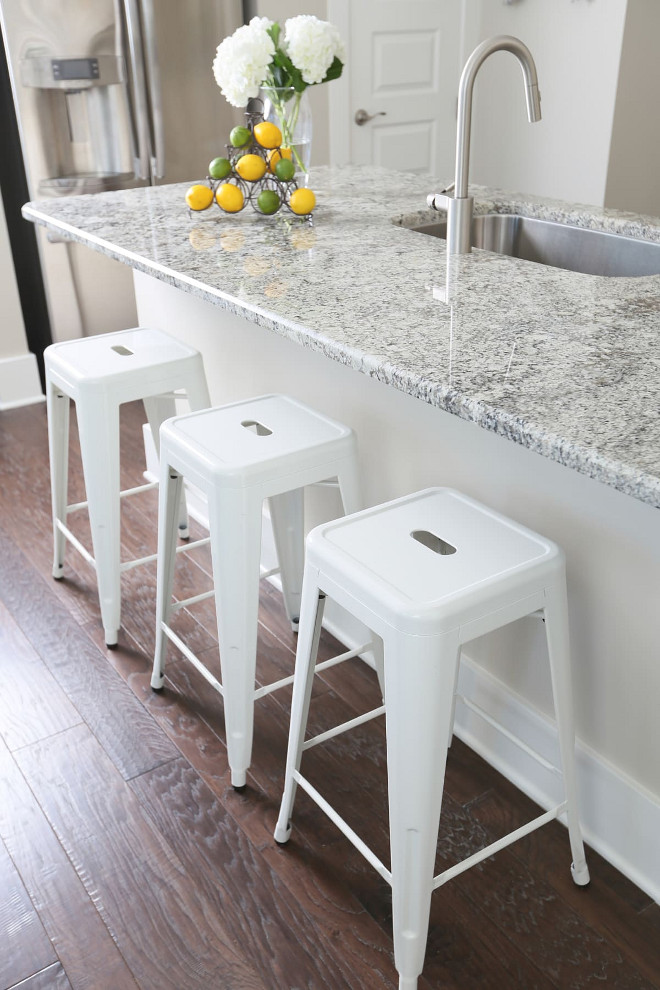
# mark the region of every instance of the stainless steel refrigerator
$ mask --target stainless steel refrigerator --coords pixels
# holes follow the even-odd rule
[[[209,161],[223,148],[236,117],[215,83],[211,66],[217,44],[243,21],[241,0],[0,0],[0,16],[29,190],[31,199],[96,192],[163,182],[193,181],[204,176]],[[118,263],[73,243],[52,243],[40,229],[39,248],[54,341],[133,326],[136,320],[130,270]]]

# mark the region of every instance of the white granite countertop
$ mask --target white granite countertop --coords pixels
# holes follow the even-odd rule
[[[408,230],[402,224],[439,217],[425,209],[426,194],[443,186],[430,178],[363,167],[313,169],[311,183],[319,199],[312,227],[289,214],[261,219],[250,209],[229,217],[216,208],[193,216],[184,205],[185,184],[42,201],[24,206],[25,217],[298,342],[409,394],[496,433],[656,507],[660,507],[660,276],[613,278],[578,274],[478,250],[451,262],[449,304],[436,297],[447,281],[445,241]],[[478,212],[516,212],[660,241],[660,220],[472,187]]]

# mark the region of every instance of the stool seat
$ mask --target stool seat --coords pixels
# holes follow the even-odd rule
[[[130,396],[126,401],[150,394],[150,390],[158,391],[163,383],[171,382],[172,377],[180,374],[181,362],[189,362],[197,367],[200,355],[194,348],[156,328],[141,327],[53,344],[46,349],[49,370],[52,378],[72,389],[111,389],[116,396],[119,389]]]
[[[65,545],[68,540],[95,569],[106,644],[111,648],[117,644],[121,615],[120,574],[129,567],[152,560],[152,556],[122,563],[120,559],[120,498],[135,491],[143,491],[148,485],[120,493],[119,474],[119,406],[127,401],[142,400],[158,452],[160,424],[176,412],[175,394],[187,397],[191,409],[197,410],[210,404],[201,356],[195,349],[156,328],[142,327],[57,343],[49,346],[44,353],[48,415],[54,545],[53,576],[59,580],[63,575]],[[67,505],[69,416],[70,401],[75,401],[87,500],[74,506]],[[67,524],[68,513],[85,508],[89,510],[93,555],[75,538]],[[179,535],[186,537],[188,530],[186,504],[182,497],[179,508]]]
[[[223,697],[229,767],[234,788],[244,787],[251,758],[255,699],[293,682],[292,675],[256,690],[255,683],[263,500],[268,501],[287,615],[294,630],[298,627],[304,553],[303,487],[336,477],[345,512],[361,508],[355,437],[351,429],[285,395],[266,395],[170,419],[161,426],[161,475],[159,522],[156,646],[151,684],[155,691],[164,687],[166,641],[170,640]],[[175,522],[174,509],[184,478],[207,496],[214,589],[185,602],[171,602],[175,562]],[[170,627],[172,611],[214,594],[216,605],[221,680],[192,652]]]
[[[439,488],[422,491],[317,527],[308,536],[284,790],[274,838],[281,844],[289,840],[295,791],[300,785],[391,886],[395,965],[399,975],[399,990],[414,990],[423,967],[432,891],[528,833],[559,817],[566,816],[572,857],[571,871],[575,884],[587,885],[589,877],[578,819],[564,555],[556,545],[457,491]],[[560,804],[438,875],[433,876],[447,752],[452,737],[458,665],[463,644],[526,615],[539,615],[545,622],[557,726],[565,798]],[[390,855],[389,870],[300,771],[302,752],[384,713],[386,722]],[[371,646],[384,690],[384,705],[305,741],[305,734],[324,604],[327,596],[367,626],[377,638]],[[535,751],[467,698],[466,704],[548,769],[548,764]],[[354,780],[359,781],[359,768],[353,767]]]
[[[193,414],[176,417],[162,425],[161,436],[167,440],[168,449],[176,450],[184,474],[192,481],[197,474],[202,482],[211,477],[225,485],[247,488],[265,479],[271,488],[278,476],[288,484],[291,473],[313,467],[320,462],[328,465],[334,456],[344,458],[345,444],[353,432],[341,424],[329,419],[290,397],[281,395],[265,395]]]
[[[456,491],[445,489],[429,491],[357,513],[352,518],[321,525],[309,534],[306,551],[308,564],[313,567],[319,554],[326,577],[331,575],[347,594],[354,595],[366,606],[387,614],[388,623],[401,630],[424,634],[438,634],[478,616],[486,600],[491,608],[494,593],[503,600],[542,589],[548,573],[562,561],[559,547]]]

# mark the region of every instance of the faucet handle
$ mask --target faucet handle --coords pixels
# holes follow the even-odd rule
[[[455,183],[453,182],[438,193],[432,193],[427,196],[427,206],[436,210],[441,210],[448,211],[449,207],[449,200],[454,197],[447,195],[455,189]]]

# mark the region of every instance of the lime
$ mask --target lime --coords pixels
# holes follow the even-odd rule
[[[238,148],[243,147],[251,141],[251,133],[249,129],[240,125],[233,128],[230,133],[230,142],[233,146]]]
[[[188,189],[185,195],[185,200],[189,208],[196,211],[200,211],[209,207],[213,200],[213,192],[209,187],[201,184],[195,184]]]
[[[257,204],[260,211],[265,214],[273,214],[280,208],[280,198],[276,191],[267,189],[259,193],[257,200]]]
[[[291,195],[289,201],[290,208],[295,214],[303,216],[311,213],[315,206],[316,202],[316,198],[314,193],[311,189],[305,188],[297,188]]]
[[[294,178],[295,171],[295,167],[292,161],[286,158],[281,158],[275,165],[274,171],[277,178],[283,181],[289,181]]]
[[[269,149],[278,148],[282,141],[282,134],[279,128],[271,122],[267,121],[262,121],[254,126],[254,135],[258,143],[263,147]]]
[[[232,213],[236,213],[240,211],[244,204],[244,197],[241,189],[234,185],[229,183],[224,183],[216,190],[216,202],[225,212]]]
[[[269,152],[267,157],[268,163],[268,167],[271,173],[274,173],[277,162],[283,158],[292,159],[292,150],[288,147],[279,147]]]
[[[221,157],[217,157],[211,161],[208,167],[208,175],[215,179],[223,179],[227,177],[231,171],[231,164],[227,158]]]
[[[262,178],[266,171],[267,166],[265,161],[261,156],[254,154],[245,154],[236,163],[236,170],[240,177],[247,181],[253,182]]]

